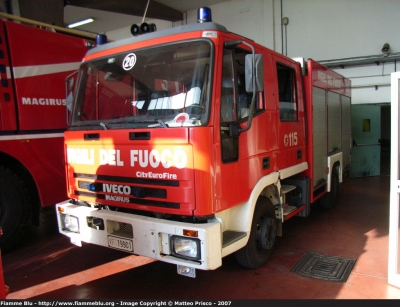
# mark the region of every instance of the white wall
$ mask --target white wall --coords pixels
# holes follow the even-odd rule
[[[400,26],[400,0],[325,0],[321,1],[313,0],[283,0],[283,16],[289,17],[289,24],[287,28],[287,43],[288,56],[292,57],[301,56],[308,57],[318,60],[325,60],[377,55],[382,55],[381,50],[384,43],[389,43],[392,53],[400,52],[400,41],[398,37],[398,30]],[[337,69],[337,71],[352,80],[352,104],[390,102],[390,73],[395,72],[395,66],[392,62],[377,66],[376,64],[342,69]]]
[[[399,14],[400,10],[400,1],[396,0],[306,0],[299,1],[293,0],[283,0],[283,15],[289,17],[290,21],[288,28],[288,52],[290,56],[306,53],[311,57],[317,59],[330,59],[379,54],[384,43],[389,42],[393,51],[400,51],[400,42],[397,38],[400,24]]]
[[[212,10],[212,18],[214,22],[224,25],[229,31],[242,35],[266,46],[273,49],[273,41],[274,31],[272,31],[274,22],[273,9],[273,0],[234,0],[210,6]],[[188,12],[188,23],[193,23],[197,22],[197,10]]]
[[[312,58],[316,60],[329,60],[363,56],[380,55],[383,43],[389,43],[392,53],[400,52],[400,41],[397,33],[400,28],[400,0],[246,0],[232,0],[226,2],[210,6],[214,22],[224,25],[228,30],[249,38],[278,52],[287,51],[288,57],[297,57]],[[336,70],[352,80],[352,104],[390,102],[390,73],[395,70],[395,65],[391,62],[384,65],[369,65]],[[110,39],[118,39],[130,36],[130,28],[106,33]],[[287,43],[282,45],[281,16],[289,18],[289,23],[286,28],[287,38]],[[158,29],[166,28],[182,24],[163,21],[149,21],[145,22],[155,22]],[[187,12],[187,23],[197,23],[197,10]]]

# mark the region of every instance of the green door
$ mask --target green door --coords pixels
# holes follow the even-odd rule
[[[352,129],[353,145],[351,161],[350,176],[351,177],[380,176],[380,158],[381,148],[380,144],[381,132],[381,107],[377,105],[352,105],[351,113],[352,115]]]

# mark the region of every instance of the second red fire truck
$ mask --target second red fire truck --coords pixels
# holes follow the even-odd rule
[[[339,185],[350,164],[351,137],[350,130],[350,80],[312,60],[293,60],[247,39],[229,32],[225,27],[199,17],[199,23],[141,35],[96,47],[88,52],[78,73],[69,79],[74,96],[65,143],[68,200],[57,205],[59,231],[78,245],[87,242],[152,258],[177,265],[179,274],[194,277],[196,269],[211,270],[221,266],[223,257],[235,253],[238,262],[247,268],[261,267],[270,256],[277,236],[282,236],[282,224],[294,216],[308,217],[311,204],[318,202],[325,207],[333,207],[338,203]]]
[[[0,19],[0,227],[3,234],[0,238],[0,245],[2,252],[12,249],[21,243],[28,232],[27,225],[39,225],[42,207],[54,205],[67,197],[65,190],[65,174],[63,144],[63,133],[66,128],[66,111],[65,78],[78,69],[85,54],[94,44],[94,36],[78,37],[77,31],[71,31],[67,34],[55,32],[67,30],[7,14],[1,13],[0,17],[15,19],[21,22]]]

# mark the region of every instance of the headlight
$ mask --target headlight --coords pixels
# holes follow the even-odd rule
[[[186,259],[193,260],[200,260],[201,256],[200,249],[200,240],[198,239],[190,238],[186,237],[172,236],[171,239],[172,253],[174,256]]]
[[[59,215],[61,215],[61,219],[63,227],[63,230],[67,230],[69,231],[78,233],[79,231],[79,225],[78,218],[74,216],[67,214],[63,214],[63,213]]]

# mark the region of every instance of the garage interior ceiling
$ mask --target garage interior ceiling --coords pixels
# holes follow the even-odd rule
[[[169,6],[162,3],[156,1],[140,0],[130,1],[132,0],[121,0],[117,1],[101,0],[66,0],[67,4],[69,5],[86,8],[90,9],[129,15],[138,16],[143,16],[145,11],[148,18],[162,19],[164,20],[175,21],[182,20],[183,16],[182,12]],[[149,4],[147,10],[146,10],[147,4]]]
[[[68,24],[88,18],[93,18],[94,22],[76,28],[77,30],[89,32],[91,34],[105,33],[111,31],[129,27],[133,24],[140,24],[145,13],[146,20],[153,19],[159,19],[173,22],[180,21],[185,19],[185,12],[195,10],[200,7],[213,5],[230,1],[228,0],[120,0],[116,1],[104,0],[18,0],[0,0],[0,11],[33,20],[65,28]],[[321,63],[331,68],[340,68],[363,65],[379,64],[387,62],[396,62],[400,61],[400,53],[391,53],[371,56],[356,57],[343,59],[327,60],[320,60]]]
[[[208,6],[228,1],[226,0],[189,0],[185,1],[179,0],[120,0],[116,1],[102,0],[60,0],[56,1],[52,0],[1,0],[3,12],[34,20],[41,22],[63,27],[69,24],[89,17],[94,19],[93,23],[82,26],[77,29],[94,33],[102,33],[128,27],[135,23],[141,23],[146,10],[146,20],[153,19],[159,19],[174,22],[183,20],[185,12],[196,9],[202,6]]]

